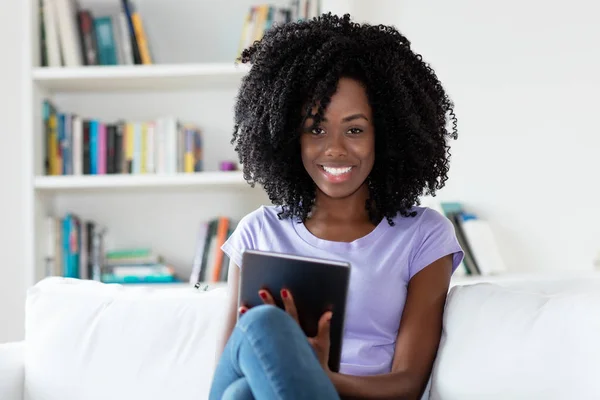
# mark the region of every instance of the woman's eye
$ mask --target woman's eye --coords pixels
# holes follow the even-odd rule
[[[312,134],[316,135],[320,135],[324,133],[324,130],[321,128],[313,128],[311,131]]]
[[[363,130],[359,128],[351,128],[348,132],[352,134],[358,134],[363,132]]]

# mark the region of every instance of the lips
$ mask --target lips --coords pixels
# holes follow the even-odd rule
[[[333,183],[338,183],[346,181],[350,178],[354,169],[354,166],[346,165],[338,165],[334,166],[330,165],[319,165],[319,169],[323,172],[323,174],[327,180]]]

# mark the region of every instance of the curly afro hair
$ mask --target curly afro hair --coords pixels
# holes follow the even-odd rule
[[[301,160],[300,141],[301,128],[313,107],[317,107],[314,124],[318,124],[341,76],[357,79],[365,85],[373,114],[375,134],[375,163],[367,181],[370,198],[366,205],[371,220],[376,224],[385,217],[391,226],[396,215],[415,216],[411,209],[423,194],[435,196],[436,191],[444,186],[447,179],[450,155],[447,138],[457,138],[457,123],[452,103],[431,67],[423,61],[422,56],[412,51],[410,42],[395,27],[353,23],[348,14],[341,17],[324,13],[318,18],[275,26],[266,32],[263,38],[243,51],[239,61],[252,64],[250,70],[243,80],[235,103],[235,122],[232,143],[237,151],[245,179],[253,186],[256,182],[263,187],[274,205],[281,206],[280,218],[296,217],[301,221],[308,219],[315,200],[316,186],[304,168]]]

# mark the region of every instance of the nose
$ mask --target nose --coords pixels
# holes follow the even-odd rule
[[[347,150],[345,144],[345,138],[343,134],[335,133],[327,135],[326,149],[325,154],[328,157],[336,158],[343,157],[347,156]]]

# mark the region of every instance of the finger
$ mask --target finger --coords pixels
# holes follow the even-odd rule
[[[290,291],[286,289],[282,289],[281,292],[282,300],[286,311],[295,321],[299,323],[297,308],[296,309],[295,303]]]
[[[239,306],[238,312],[240,316],[244,314],[244,313],[248,311],[249,308],[245,306],[241,306],[240,308]]]
[[[275,302],[272,296],[269,292],[268,290],[263,289],[259,291],[259,295],[261,298],[264,304],[275,305]]]
[[[329,311],[323,314],[320,319],[318,325],[318,331],[317,336],[320,342],[322,340],[327,340],[327,342],[330,338],[330,322],[332,317],[332,313],[333,312]]]

